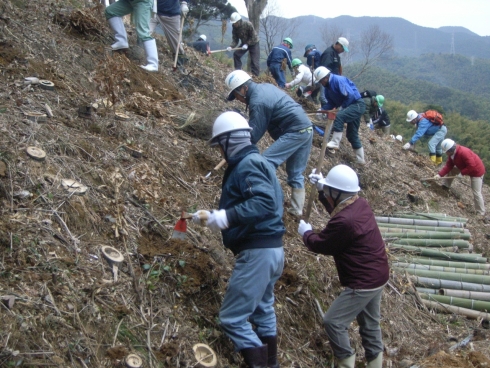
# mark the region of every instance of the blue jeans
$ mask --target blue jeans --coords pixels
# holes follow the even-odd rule
[[[280,88],[284,88],[286,82],[285,73],[281,68],[281,64],[271,64],[269,68],[270,71],[277,83]]]
[[[372,290],[357,290],[346,288],[341,293],[333,302],[323,317],[324,325],[332,348],[335,356],[339,359],[344,359],[354,354],[355,352],[350,345],[348,329],[353,320],[357,319],[359,330],[362,340],[362,344],[365,350],[366,361],[370,361],[376,358],[379,353],[383,351],[382,335],[380,325],[380,306],[383,287]]]
[[[313,136],[312,128],[306,131],[286,133],[281,136],[267,149],[263,152],[263,156],[277,169],[283,162],[286,162],[287,184],[293,188],[304,188],[304,180],[303,173],[305,170],[311,149]]]
[[[360,98],[347,107],[337,112],[333,127],[333,132],[343,132],[344,123],[347,123],[346,136],[351,145],[353,149],[358,149],[362,147],[362,144],[359,138],[358,132],[360,125],[360,119],[364,112],[366,107],[365,103],[362,98]]]
[[[150,19],[152,14],[153,4],[153,0],[120,0],[108,6],[105,10],[105,16],[107,20],[114,17],[122,17],[129,14],[132,14],[134,21],[138,39],[144,42],[154,39],[150,35]]]
[[[260,337],[277,336],[276,317],[273,305],[274,301],[274,285],[281,275],[284,267],[284,248],[279,248],[264,248],[244,250],[238,254],[235,265],[219,314],[220,325],[226,334],[234,343],[235,351],[262,346]],[[253,323],[256,327],[255,332],[252,327]]]
[[[434,154],[434,153],[437,155],[442,156],[442,150],[441,145],[446,135],[447,131],[447,127],[443,124],[440,129],[435,133],[429,141],[428,143],[429,153]]]

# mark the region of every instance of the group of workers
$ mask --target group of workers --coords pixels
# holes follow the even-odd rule
[[[239,45],[233,56],[235,69],[224,80],[229,92],[227,101],[237,100],[249,108],[249,122],[238,112],[225,112],[215,120],[209,145],[218,148],[227,162],[218,210],[199,210],[193,214],[193,222],[221,232],[224,244],[237,258],[219,313],[220,325],[250,368],[279,368],[277,326],[274,305],[274,285],[283,272],[284,262],[283,236],[286,230],[283,221],[283,192],[275,172],[281,164],[285,163],[288,184],[292,189],[290,207],[287,212],[298,217],[302,216],[305,199],[304,176],[312,144],[313,125],[301,106],[284,90],[304,83],[305,88],[298,88],[298,96],[320,97],[320,115],[325,111],[336,109],[332,137],[326,146],[338,150],[346,123],[346,135],[355,153],[357,163],[365,164],[364,152],[358,133],[362,115],[369,129],[379,129],[389,135],[390,119],[383,108],[384,97],[372,91],[359,92],[354,83],[342,74],[341,53],[349,51],[347,38],[341,37],[321,55],[312,43],[305,48],[306,66],[298,59],[291,59],[292,40],[288,38],[272,50],[267,60],[267,66],[281,88],[267,83],[255,83],[250,75],[242,70],[241,57],[250,51],[252,75],[259,76],[259,39],[251,23],[242,19],[238,13],[233,13],[230,18],[233,27],[230,51]],[[336,165],[325,176],[314,171],[308,177],[318,191],[318,198],[331,217],[323,230],[314,233],[311,225],[303,220],[299,221],[298,232],[304,245],[312,252],[333,256],[343,290],[324,314],[323,323],[339,368],[355,367],[356,354],[350,345],[348,327],[357,319],[368,368],[382,368],[383,346],[380,324],[380,306],[383,287],[388,282],[389,269],[385,246],[373,212],[367,201],[358,195],[360,188],[357,173],[348,165]],[[445,137],[447,130],[444,125],[435,125],[422,115],[410,110],[406,120],[417,125],[417,132],[403,148],[408,150],[422,135],[433,135],[428,145],[434,162],[441,163],[443,151],[448,157],[446,164],[434,178],[450,175],[442,184],[448,189],[457,173],[471,176],[471,184],[478,213],[485,214],[481,188],[485,171],[483,164],[475,153]],[[129,47],[121,16],[134,12],[137,34],[145,46],[148,64],[142,67],[150,71],[159,70],[155,41],[148,33],[153,0],[121,0],[106,8],[106,16],[115,32],[114,50]],[[157,0],[157,22],[175,27],[188,10],[186,2]],[[266,131],[275,142],[261,154],[256,145]],[[287,84],[285,76],[286,67],[296,72],[295,78]],[[166,38],[172,38],[172,32],[165,29]],[[181,45],[168,41],[175,50]],[[202,34],[197,42],[207,42]]]

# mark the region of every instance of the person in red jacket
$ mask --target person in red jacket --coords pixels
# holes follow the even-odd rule
[[[470,149],[466,147],[456,144],[452,139],[445,139],[441,145],[442,151],[446,154],[448,158],[444,167],[434,177],[436,180],[449,174],[448,176],[455,176],[459,174],[471,176],[471,186],[474,198],[475,211],[480,215],[485,215],[485,207],[482,192],[483,177],[485,173],[485,168],[483,163],[479,156]],[[448,188],[452,185],[453,178],[445,178],[443,181],[443,187]]]
[[[383,289],[389,278],[389,268],[385,245],[375,219],[374,213],[366,200],[358,196],[359,184],[357,174],[347,165],[337,165],[331,169],[325,178],[319,173],[314,172],[309,176],[312,183],[316,184],[319,194],[319,199],[331,216],[330,220],[320,233],[313,232],[311,225],[301,219],[298,230],[306,247],[312,252],[334,256],[340,282],[344,289],[331,305],[323,318],[325,329],[335,356],[338,361],[338,367],[351,368],[355,366],[356,355],[350,344],[348,329],[353,320],[357,319],[368,368],[381,368],[383,359],[383,345],[380,324],[380,305]]]

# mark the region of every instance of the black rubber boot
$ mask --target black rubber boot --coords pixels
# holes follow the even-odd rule
[[[266,337],[259,337],[262,342],[262,343],[267,344],[268,350],[268,356],[267,367],[270,368],[279,368],[280,366],[277,359],[277,336],[268,336]]]
[[[243,357],[245,362],[249,368],[267,368],[267,345],[261,345],[263,346],[252,348],[244,349],[240,351]]]

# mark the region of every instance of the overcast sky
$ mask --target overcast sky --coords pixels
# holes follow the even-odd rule
[[[326,4],[333,4],[322,0],[303,0],[299,1],[287,0],[271,0],[276,2],[279,9],[279,16],[290,18],[303,15],[314,15],[324,18],[334,18],[341,15],[348,15],[356,17],[366,16],[377,17],[399,17],[420,26],[435,28],[443,26],[462,26],[481,36],[490,36],[490,0],[413,0],[407,1],[385,0],[355,0],[340,2],[333,6]],[[237,9],[240,14],[247,16],[244,0],[227,0]]]

